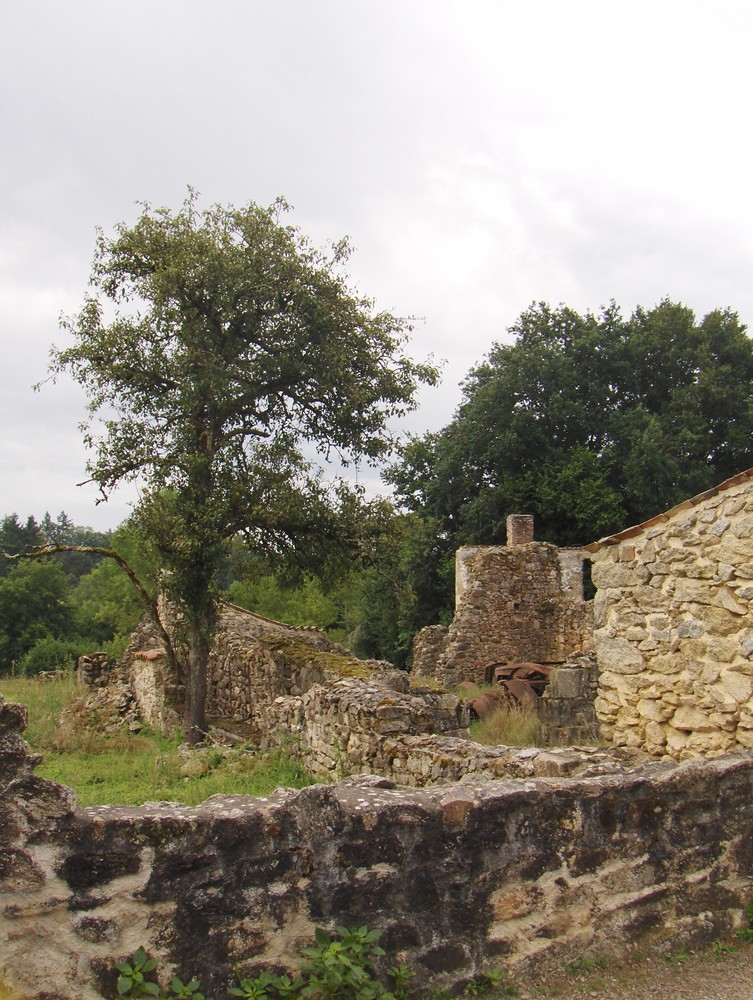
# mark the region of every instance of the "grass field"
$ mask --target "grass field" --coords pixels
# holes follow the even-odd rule
[[[246,748],[226,750],[215,747],[199,750],[186,759],[177,751],[181,740],[143,731],[138,734],[93,735],[87,729],[79,733],[68,728],[61,730],[58,721],[59,713],[79,693],[72,678],[59,681],[41,682],[32,678],[0,677],[0,692],[6,700],[24,703],[29,707],[29,727],[24,735],[34,752],[42,753],[44,760],[35,773],[74,788],[80,806],[112,804],[137,805],[149,801],[173,801],[193,806],[214,794],[264,795],[279,787],[302,787],[312,782],[304,768],[292,755],[283,751],[254,752]]]

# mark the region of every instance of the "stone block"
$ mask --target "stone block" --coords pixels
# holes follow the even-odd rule
[[[615,638],[597,637],[596,642],[597,657],[601,671],[609,671],[615,674],[633,674],[642,671],[644,667],[644,659],[640,652],[624,638]]]

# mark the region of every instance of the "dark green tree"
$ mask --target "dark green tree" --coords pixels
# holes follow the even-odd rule
[[[524,511],[535,514],[538,538],[560,544],[580,544],[645,519],[753,464],[753,346],[735,312],[716,310],[698,322],[690,308],[665,300],[651,310],[638,309],[626,319],[614,303],[596,315],[540,304],[531,306],[510,330],[515,342],[494,345],[487,358],[471,370],[463,385],[463,400],[450,424],[440,431],[411,441],[388,476],[405,506],[436,518],[438,537],[455,545],[504,543],[506,515]]]
[[[76,629],[75,613],[70,600],[70,585],[61,567],[54,563],[31,562],[9,567],[7,573],[0,582],[0,671],[9,671],[40,639],[66,637]]]
[[[39,526],[33,516],[29,516],[24,524],[15,512],[4,517],[0,523],[0,550],[12,554],[17,554],[37,547],[45,541]],[[9,572],[10,564],[6,562],[0,561],[0,578]]]
[[[99,532],[90,527],[75,525],[70,517],[63,511],[58,515],[57,520],[53,520],[48,510],[39,526],[46,543],[74,547],[102,547],[110,544],[111,532]],[[90,572],[102,560],[102,556],[92,553],[72,551],[61,551],[55,558],[63,568],[67,574],[77,581]]]
[[[387,421],[412,409],[417,385],[438,379],[434,366],[412,362],[403,351],[409,323],[381,311],[349,289],[343,269],[350,253],[345,241],[322,253],[281,219],[287,205],[199,208],[193,191],[178,212],[146,206],[134,226],[118,225],[114,237],[99,235],[91,282],[93,289],[78,316],[63,321],[73,343],[53,354],[52,373],[69,372],[87,391],[92,420],[84,434],[94,454],[88,473],[104,494],[125,480],[139,481],[144,495],[136,514],[140,529],[159,552],[167,592],[182,614],[183,633],[175,643],[160,619],[155,594],[142,586],[140,594],[161,631],[170,657],[186,682],[185,731],[190,742],[199,739],[205,730],[206,664],[216,619],[216,586],[228,540],[240,533],[257,552],[307,568],[318,564],[333,550],[343,557],[357,545],[362,497],[341,481],[329,486],[311,457],[378,461],[391,451]]]

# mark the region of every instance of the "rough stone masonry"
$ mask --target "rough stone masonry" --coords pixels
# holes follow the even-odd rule
[[[603,735],[616,745],[640,747],[652,754],[682,759],[697,755],[711,756],[753,746],[753,472],[749,470],[651,520],[590,546],[593,561],[592,577],[598,589],[594,602],[595,644],[600,677],[596,709]]]
[[[712,940],[740,925],[753,893],[753,758],[748,754],[703,761],[654,763],[635,770],[593,777],[466,783],[421,790],[396,789],[389,780],[365,777],[262,797],[214,797],[195,809],[167,803],[76,810],[73,792],[33,774],[37,761],[24,744],[25,708],[0,701],[0,977],[22,996],[66,1000],[116,996],[115,964],[142,945],[160,961],[160,975],[200,976],[208,996],[225,997],[237,970],[251,976],[263,968],[290,968],[317,926],[364,925],[381,930],[389,962],[404,962],[416,972],[416,987],[452,987],[491,967],[523,970],[545,960],[561,963],[590,954],[611,954],[658,939],[671,949]]]

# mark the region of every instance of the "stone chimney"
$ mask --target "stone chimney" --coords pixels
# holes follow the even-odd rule
[[[534,541],[534,519],[532,515],[526,514],[511,514],[506,518],[507,542],[507,547],[513,547],[523,545]]]

